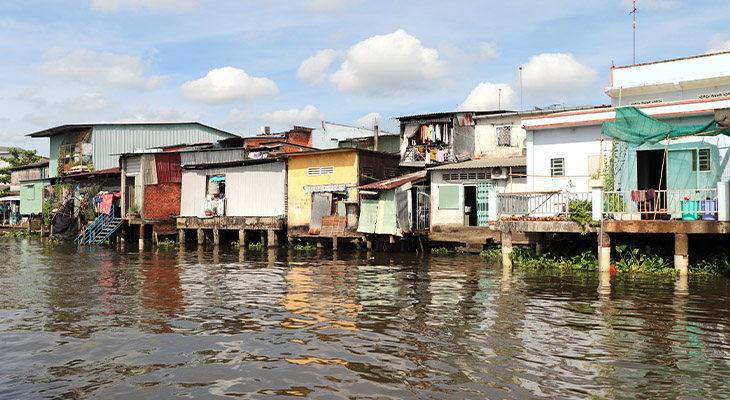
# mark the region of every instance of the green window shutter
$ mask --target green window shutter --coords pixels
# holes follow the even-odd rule
[[[439,188],[439,209],[460,209],[459,196],[459,185],[440,185]]]

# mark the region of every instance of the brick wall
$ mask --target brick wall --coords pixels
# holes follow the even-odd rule
[[[144,218],[149,219],[165,219],[173,217],[180,214],[181,188],[181,183],[163,183],[161,184],[145,186]]]

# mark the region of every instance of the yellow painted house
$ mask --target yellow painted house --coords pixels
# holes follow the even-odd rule
[[[357,186],[400,175],[399,155],[360,149],[347,148],[291,153],[287,154],[288,160],[288,222],[289,230],[299,234],[302,230],[317,234],[321,225],[321,217],[325,215],[345,215],[345,203],[359,204],[359,199]]]

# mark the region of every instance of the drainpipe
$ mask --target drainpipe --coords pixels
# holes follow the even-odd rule
[[[379,145],[379,130],[378,125],[374,125],[374,151],[378,151]]]

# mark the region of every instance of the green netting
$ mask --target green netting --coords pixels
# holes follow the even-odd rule
[[[615,123],[604,122],[602,129],[604,134],[627,143],[630,147],[637,147],[645,143],[653,144],[666,139],[677,138],[689,136],[714,136],[719,134],[730,135],[730,128],[722,128],[718,129],[714,119],[708,123],[703,125],[686,125],[674,126],[657,120],[651,117],[634,107],[623,107],[616,109]]]

